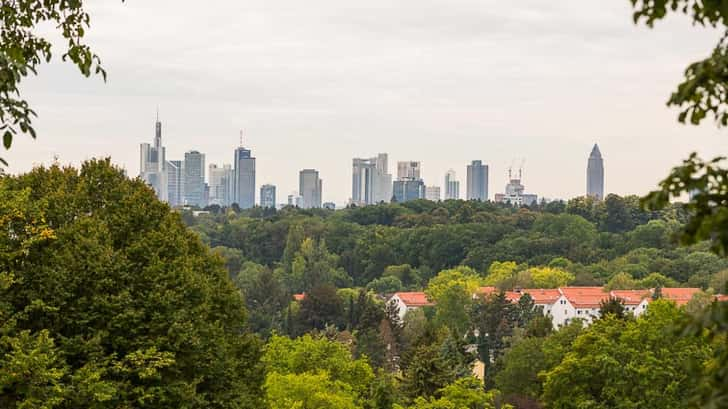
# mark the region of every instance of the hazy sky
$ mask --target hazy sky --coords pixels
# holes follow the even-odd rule
[[[21,135],[3,156],[11,162],[10,172],[28,171],[35,163],[48,163],[56,153],[64,163],[109,155],[132,175],[138,175],[139,144],[153,139],[155,110],[159,107],[168,159],[180,159],[186,150],[197,149],[207,154],[207,163],[231,163],[241,127],[245,130],[245,142],[257,158],[257,184],[277,184],[279,201],[296,188],[300,168],[320,169],[324,201],[345,202],[351,195],[351,159],[388,152],[393,174],[398,160],[421,160],[427,185],[442,185],[446,170],[456,169],[464,196],[466,163],[480,158],[490,165],[490,196],[503,190],[508,166],[525,158],[524,181],[527,191],[551,198],[568,198],[585,193],[587,156],[597,141],[605,158],[606,191],[622,194],[645,193],[693,149],[706,156],[726,153],[728,137],[710,122],[698,127],[677,124],[675,110],[664,105],[688,63],[707,56],[721,34],[691,25],[687,18],[674,16],[652,30],[633,24],[628,0],[493,1],[489,0],[370,0],[357,2],[334,0],[257,0],[223,1],[158,0],[88,1],[93,23],[87,38],[108,70],[108,81],[83,78],[75,68],[58,60],[42,68],[39,77],[24,82],[23,91],[37,112],[38,140]]]

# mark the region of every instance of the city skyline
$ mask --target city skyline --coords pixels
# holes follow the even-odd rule
[[[36,163],[51,163],[57,154],[61,163],[79,164],[85,158],[109,156],[132,175],[138,172],[138,150],[125,148],[130,142],[151,141],[149,129],[159,105],[168,158],[180,159],[190,148],[203,150],[209,163],[230,163],[240,127],[246,129],[246,144],[254,148],[260,182],[275,184],[281,193],[297,190],[297,171],[315,164],[326,182],[325,199],[344,204],[350,196],[350,158],[379,150],[388,152],[392,162],[417,158],[423,165],[423,180],[439,183],[448,168],[454,167],[461,180],[461,198],[465,193],[465,164],[478,157],[490,165],[491,195],[502,188],[511,159],[526,157],[525,175],[529,189],[545,197],[573,197],[584,193],[584,154],[596,142],[610,156],[608,192],[644,195],[693,149],[708,158],[728,151],[728,140],[710,122],[698,127],[677,124],[675,111],[664,106],[688,62],[710,53],[711,45],[721,34],[714,30],[695,30],[687,18],[675,15],[650,30],[633,26],[629,4],[587,1],[492,3],[460,0],[424,7],[410,0],[384,6],[376,2],[362,5],[362,13],[351,13],[349,5],[323,1],[305,5],[292,2],[277,6],[264,2],[226,3],[210,10],[163,0],[143,3],[94,3],[87,6],[95,21],[88,34],[108,73],[108,82],[76,76],[74,67],[56,60],[43,68],[43,75],[27,78],[22,87],[39,116],[34,121],[39,139],[19,135],[6,155],[9,173],[26,172]],[[194,26],[182,33],[173,27],[188,26],[201,16],[216,22],[216,31]],[[660,156],[652,154],[655,145],[661,146]],[[372,56],[362,64],[360,55]]]

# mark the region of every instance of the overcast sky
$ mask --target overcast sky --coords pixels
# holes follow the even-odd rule
[[[622,194],[644,194],[694,149],[706,156],[727,153],[728,136],[710,122],[698,127],[677,124],[677,111],[664,105],[688,63],[706,57],[721,34],[691,25],[687,18],[674,16],[652,29],[632,24],[629,0],[494,1],[490,0],[370,0],[357,2],[336,0],[247,0],[202,2],[187,0],[86,1],[93,21],[87,38],[108,70],[108,81],[83,78],[73,66],[56,61],[42,68],[38,77],[27,80],[22,89],[39,115],[35,123],[39,139],[20,136],[3,156],[10,161],[10,172],[28,171],[34,164],[51,162],[56,153],[62,162],[78,164],[86,158],[108,156],[135,177],[139,171],[139,144],[153,139],[155,111],[159,105],[168,160],[182,158],[185,151],[195,149],[207,154],[207,163],[231,163],[241,128],[245,130],[245,143],[257,158],[257,184],[277,184],[279,201],[297,188],[299,169],[316,167],[322,174],[324,200],[343,204],[351,195],[351,159],[388,152],[393,174],[398,160],[420,160],[426,185],[442,185],[446,170],[456,169],[464,196],[465,166],[470,160],[481,159],[490,166],[490,197],[504,189],[508,165],[525,160],[524,181],[527,191],[551,198],[566,198],[585,194],[587,156],[596,141],[605,157],[606,191]]]

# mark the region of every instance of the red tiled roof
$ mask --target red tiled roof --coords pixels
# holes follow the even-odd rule
[[[475,295],[476,296],[482,296],[486,297],[495,294],[497,294],[501,291],[497,288],[492,286],[486,286],[484,287],[479,287]],[[517,302],[520,298],[522,294],[514,291],[505,291],[505,295],[508,300],[512,302]]]
[[[496,287],[492,286],[485,286],[483,287],[479,287],[477,291],[478,296],[479,295],[483,295],[487,296],[493,294],[498,293],[499,290]]]
[[[687,302],[691,300],[694,294],[701,291],[699,288],[661,288],[661,292],[662,298],[668,300],[673,301],[679,306],[687,304]]]
[[[408,307],[413,307],[432,306],[435,304],[429,300],[424,292],[398,292],[393,295],[396,296]]]
[[[293,294],[293,299],[296,301],[302,301],[305,297],[305,293],[301,293],[299,294]]]
[[[717,301],[722,302],[728,301],[728,295],[724,295],[720,294],[715,296]]]
[[[651,296],[651,290],[613,290],[609,293],[611,297],[615,297],[621,299],[625,305],[637,305],[641,303],[643,299],[647,298]]]
[[[552,304],[562,295],[558,289],[523,289],[519,292],[522,294],[528,293],[537,305]]]
[[[560,287],[560,291],[575,308],[598,308],[601,302],[609,298],[609,293],[605,292],[603,287]]]

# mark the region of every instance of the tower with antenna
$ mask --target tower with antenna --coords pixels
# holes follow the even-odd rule
[[[235,150],[233,176],[233,203],[237,203],[241,209],[251,208],[255,206],[255,187],[256,160],[250,149],[246,149],[243,145],[243,130],[241,129],[239,133],[239,147]]]

